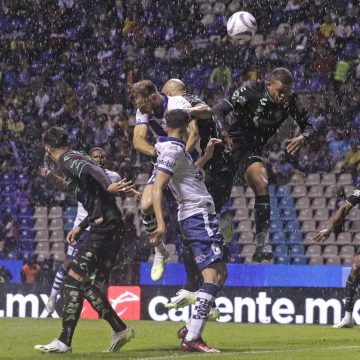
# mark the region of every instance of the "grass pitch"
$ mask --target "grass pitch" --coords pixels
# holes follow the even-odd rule
[[[274,359],[278,360],[299,359],[313,360],[320,359],[360,359],[360,332],[358,328],[350,329],[333,329],[329,326],[237,324],[208,323],[205,330],[204,337],[207,342],[218,349],[223,350],[221,354],[184,353],[178,349],[180,342],[176,335],[177,330],[183,324],[170,322],[140,321],[129,322],[136,332],[136,337],[119,352],[113,354],[101,353],[109,345],[110,329],[105,321],[97,320],[80,320],[74,336],[73,354],[39,354],[32,348],[36,344],[46,344],[59,335],[61,324],[61,320],[49,319],[40,319],[0,318],[0,359],[20,359],[43,360],[48,357],[52,358],[77,359],[91,360],[96,359],[133,359],[156,360],[179,359],[183,360],[207,358],[212,360],[223,359]]]

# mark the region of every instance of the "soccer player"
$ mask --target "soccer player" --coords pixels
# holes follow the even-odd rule
[[[71,261],[74,259],[79,247],[89,235],[89,227],[81,233],[81,235],[74,245],[69,244],[67,251],[66,258],[59,268],[56,274],[49,298],[45,307],[48,313],[50,314],[54,312],[57,299],[61,287],[70,267]],[[93,147],[89,153],[90,157],[102,167],[112,183],[121,181],[120,175],[105,168],[106,158],[105,151],[99,147]],[[59,187],[62,190],[66,190],[66,184],[63,179],[59,177],[48,169],[40,169],[39,174],[49,180],[55,187]],[[74,222],[74,229],[86,218],[88,214],[81,203],[78,202],[76,218]],[[72,239],[73,231],[68,233],[67,239],[69,243]],[[124,183],[124,187],[129,186],[132,182]],[[131,190],[136,193],[136,190]]]
[[[84,298],[88,300],[92,306],[98,313],[100,318],[104,319],[112,326],[113,333],[110,346],[105,352],[113,352],[118,350],[134,336],[134,331],[120,319],[100,289],[92,284],[90,279],[97,271],[101,272],[103,264],[108,260],[112,261],[118,252],[122,239],[124,227],[121,213],[116,204],[115,197],[118,192],[127,190],[122,182],[112,183],[102,168],[88,156],[71,150],[68,143],[68,135],[64,129],[57,127],[50,127],[44,136],[45,149],[48,157],[57,163],[60,170],[64,175],[69,189],[83,205],[88,215],[73,232],[72,239],[76,239],[81,230],[85,230],[90,224],[90,234],[76,254],[64,283],[63,297],[64,301],[62,328],[59,338],[46,345],[36,345],[35,349],[41,352],[50,353],[63,353],[72,351],[71,345],[73,336],[81,311]]]
[[[293,90],[293,78],[291,72],[285,68],[276,68],[271,72],[269,80],[265,82],[251,82],[245,83],[240,87],[227,99],[222,100],[213,110],[216,122],[221,130],[222,135],[232,152],[234,164],[234,174],[238,169],[255,194],[255,206],[254,210],[256,230],[255,236],[256,248],[252,258],[255,262],[272,259],[273,255],[268,237],[268,231],[270,216],[270,206],[268,186],[268,177],[262,156],[262,149],[271,136],[275,134],[281,125],[288,117],[292,117],[297,123],[301,130],[301,135],[289,139],[287,143],[287,152],[293,156],[306,141],[312,133],[312,128],[306,112],[302,107],[296,94]],[[226,126],[226,117],[231,114],[231,126]]]
[[[136,125],[134,130],[133,143],[134,148],[141,153],[155,158],[158,154],[153,144],[149,143],[147,136],[150,129],[155,137],[166,136],[165,128],[165,114],[174,109],[184,109],[191,117],[200,118],[206,118],[213,113],[207,105],[201,104],[194,107],[185,99],[181,96],[177,96],[169,97],[163,93],[159,93],[154,84],[148,80],[143,80],[132,85],[130,99],[136,109]],[[152,187],[156,166],[143,192],[140,205],[142,218],[147,234],[151,236],[152,232],[156,229],[156,219],[152,205]],[[155,255],[151,273],[151,277],[154,282],[160,280],[163,274],[167,253],[162,240],[155,248]],[[197,128],[194,120],[189,123],[189,137],[186,144],[186,149],[191,152],[198,140]]]
[[[155,247],[166,233],[166,226],[164,221],[163,198],[163,191],[169,185],[177,200],[178,206],[178,221],[184,245],[191,247],[197,266],[203,277],[204,281],[199,291],[191,318],[187,326],[179,330],[178,335],[182,340],[181,349],[185,351],[194,351],[212,353],[220,351],[209,346],[202,340],[202,334],[209,312],[218,292],[225,282],[227,277],[226,265],[224,261],[224,242],[217,221],[214,202],[203,181],[203,174],[201,170],[206,162],[211,158],[215,144],[220,140],[211,139],[204,155],[194,163],[192,158],[186,150],[185,140],[187,133],[187,125],[190,119],[189,115],[184,110],[177,109],[168,112],[165,116],[168,136],[159,138],[156,148],[159,152],[156,174],[152,192],[154,209],[158,225],[149,241]]]
[[[230,160],[229,155],[221,144],[216,144],[213,156],[206,164],[204,168],[205,174],[205,184],[214,201],[216,214],[220,214],[223,206],[230,197],[232,181],[229,164]],[[170,303],[165,305],[166,308],[179,308],[191,304],[195,301],[198,290],[202,282],[202,277],[198,270],[190,247],[183,246],[183,261],[186,272],[187,278],[185,286],[177,292],[176,296],[172,298]],[[193,106],[206,103],[195,95],[187,94],[185,84],[179,79],[169,79],[163,87],[162,92],[169,96],[183,96]],[[218,133],[215,121],[211,115],[210,117],[196,122],[200,139],[199,141],[201,153],[204,154],[208,143],[210,139],[218,137]],[[232,226],[232,214],[229,212],[225,212],[219,221],[221,231],[226,241],[231,241],[233,235]],[[211,312],[211,317],[216,317],[220,316],[219,311],[212,307]],[[227,224],[223,228],[222,224]]]
[[[335,324],[333,328],[350,328],[354,326],[352,314],[354,306],[354,299],[360,280],[360,254],[357,250],[350,273],[348,277],[345,289],[345,315],[339,324]],[[327,239],[338,222],[344,219],[351,209],[360,203],[360,185],[357,185],[353,193],[340,207],[330,219],[326,228],[318,232],[312,241],[321,243]]]

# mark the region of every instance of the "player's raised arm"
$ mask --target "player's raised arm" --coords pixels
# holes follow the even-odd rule
[[[69,190],[68,187],[68,185],[64,179],[56,174],[50,170],[45,168],[41,168],[38,170],[38,174],[46,179],[54,186],[59,190],[65,192]]]
[[[213,117],[213,112],[209,106],[206,104],[204,103],[200,103],[192,107],[184,109],[190,116],[190,117],[194,117],[198,119],[209,119],[212,115]]]
[[[202,156],[194,163],[197,168],[202,169],[205,165],[212,157],[214,152],[214,148],[216,144],[218,144],[222,142],[220,139],[212,138],[208,142],[204,155]]]
[[[186,146],[186,150],[189,152],[191,152],[194,148],[198,142],[200,137],[199,135],[199,131],[196,120],[194,119],[190,121],[188,126],[189,134],[188,141],[187,139]]]
[[[139,124],[135,126],[134,130],[133,143],[134,149],[141,153],[142,153],[149,156],[156,156],[156,152],[155,147],[148,142],[146,138],[147,137],[148,129],[148,125],[146,124]]]

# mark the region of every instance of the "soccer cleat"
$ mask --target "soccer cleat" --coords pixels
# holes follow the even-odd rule
[[[233,218],[233,216],[232,212],[228,211],[221,213],[219,223],[220,231],[223,237],[225,242],[231,242],[232,239],[234,234],[232,218]]]
[[[333,325],[333,328],[350,328],[354,327],[354,321],[353,319],[349,320],[345,319],[345,316],[341,321],[340,323]]]
[[[214,321],[218,319],[221,315],[221,314],[218,308],[216,307],[212,307],[210,310],[209,314],[208,315],[208,320],[210,321]]]
[[[52,342],[46,345],[36,345],[35,344],[34,349],[42,353],[63,353],[72,352],[72,347],[70,346],[68,346],[59,340],[58,339],[54,339]]]
[[[190,305],[195,304],[198,293],[197,291],[195,292],[191,292],[187,290],[183,289],[180,289],[176,294],[176,296],[171,298],[171,302],[167,304],[163,305],[168,309],[176,309]]]
[[[215,353],[220,353],[220,350],[210,347],[204,342],[202,338],[192,341],[187,341],[184,339],[181,344],[180,349],[184,351],[196,352]]]
[[[119,350],[128,342],[135,337],[135,333],[133,329],[129,327],[126,328],[126,329],[120,332],[114,332],[111,337],[111,344],[109,348],[104,351],[105,352],[115,352]]]
[[[49,296],[48,300],[45,306],[46,311],[50,314],[52,314],[54,312],[57,298],[54,296]]]
[[[268,249],[264,246],[259,246],[261,247],[257,247],[252,257],[252,261],[255,262],[259,263],[263,261],[269,261],[273,259],[274,257],[273,252],[269,249]]]
[[[155,254],[152,267],[151,270],[151,279],[154,281],[159,281],[162,277],[164,273],[165,268],[165,264],[166,260],[167,259],[169,254],[167,252],[163,255],[159,254]]]
[[[184,326],[178,330],[177,333],[178,338],[184,340],[188,332],[188,330],[186,326]]]

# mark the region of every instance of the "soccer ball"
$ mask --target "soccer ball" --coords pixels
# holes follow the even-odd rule
[[[255,18],[248,12],[241,11],[235,13],[228,19],[227,26],[227,31],[229,36],[235,40],[240,41],[242,44],[252,39],[255,34],[257,30],[257,24]]]

